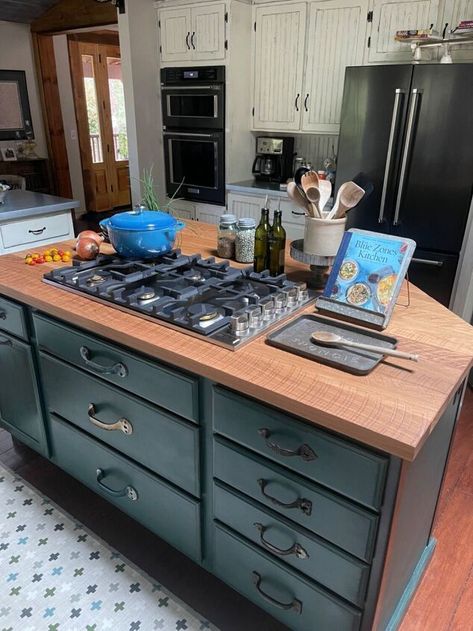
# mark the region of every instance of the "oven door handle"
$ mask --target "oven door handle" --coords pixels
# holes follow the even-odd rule
[[[216,136],[213,134],[194,133],[190,132],[169,132],[163,131],[163,136],[180,136],[204,138],[213,138]]]

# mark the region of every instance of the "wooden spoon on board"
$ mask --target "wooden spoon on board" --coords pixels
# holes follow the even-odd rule
[[[362,343],[350,341],[337,334],[327,331],[315,331],[311,336],[312,341],[319,344],[333,346],[341,346],[357,348],[361,350],[365,350],[395,357],[406,359],[418,362],[419,356],[415,354],[408,353],[385,347]]]
[[[363,197],[365,193],[364,189],[363,189],[353,182],[352,181],[342,184],[338,192],[335,204],[326,219],[339,219],[344,217],[347,211],[356,206]]]
[[[320,198],[319,181],[318,174],[314,171],[309,171],[302,176],[301,181],[301,185],[308,200],[315,206],[314,210],[315,214],[312,215],[315,217],[322,218],[322,215],[320,211],[319,204]]]

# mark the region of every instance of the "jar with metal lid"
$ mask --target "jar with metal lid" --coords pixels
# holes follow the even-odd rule
[[[224,214],[220,216],[217,237],[217,255],[222,258],[231,259],[235,258],[235,244],[237,229],[237,219],[235,215],[231,214]]]
[[[238,262],[245,263],[253,263],[254,255],[255,234],[256,228],[256,221],[252,218],[240,218],[238,222],[235,246],[235,257]]]

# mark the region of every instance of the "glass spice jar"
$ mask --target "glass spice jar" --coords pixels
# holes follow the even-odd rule
[[[217,255],[222,258],[229,259],[233,259],[235,256],[235,244],[237,229],[237,220],[235,215],[231,214],[222,214],[220,217],[217,235]]]
[[[235,246],[235,255],[236,261],[243,263],[253,263],[254,257],[254,249],[255,239],[256,223],[253,218],[240,218],[238,222]]]

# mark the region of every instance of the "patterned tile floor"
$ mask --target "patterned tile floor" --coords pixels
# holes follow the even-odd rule
[[[216,628],[185,605],[158,583],[152,581],[117,552],[113,550],[81,524],[71,518],[17,475],[0,466],[0,631],[99,631],[110,629],[117,631],[201,631]]]

